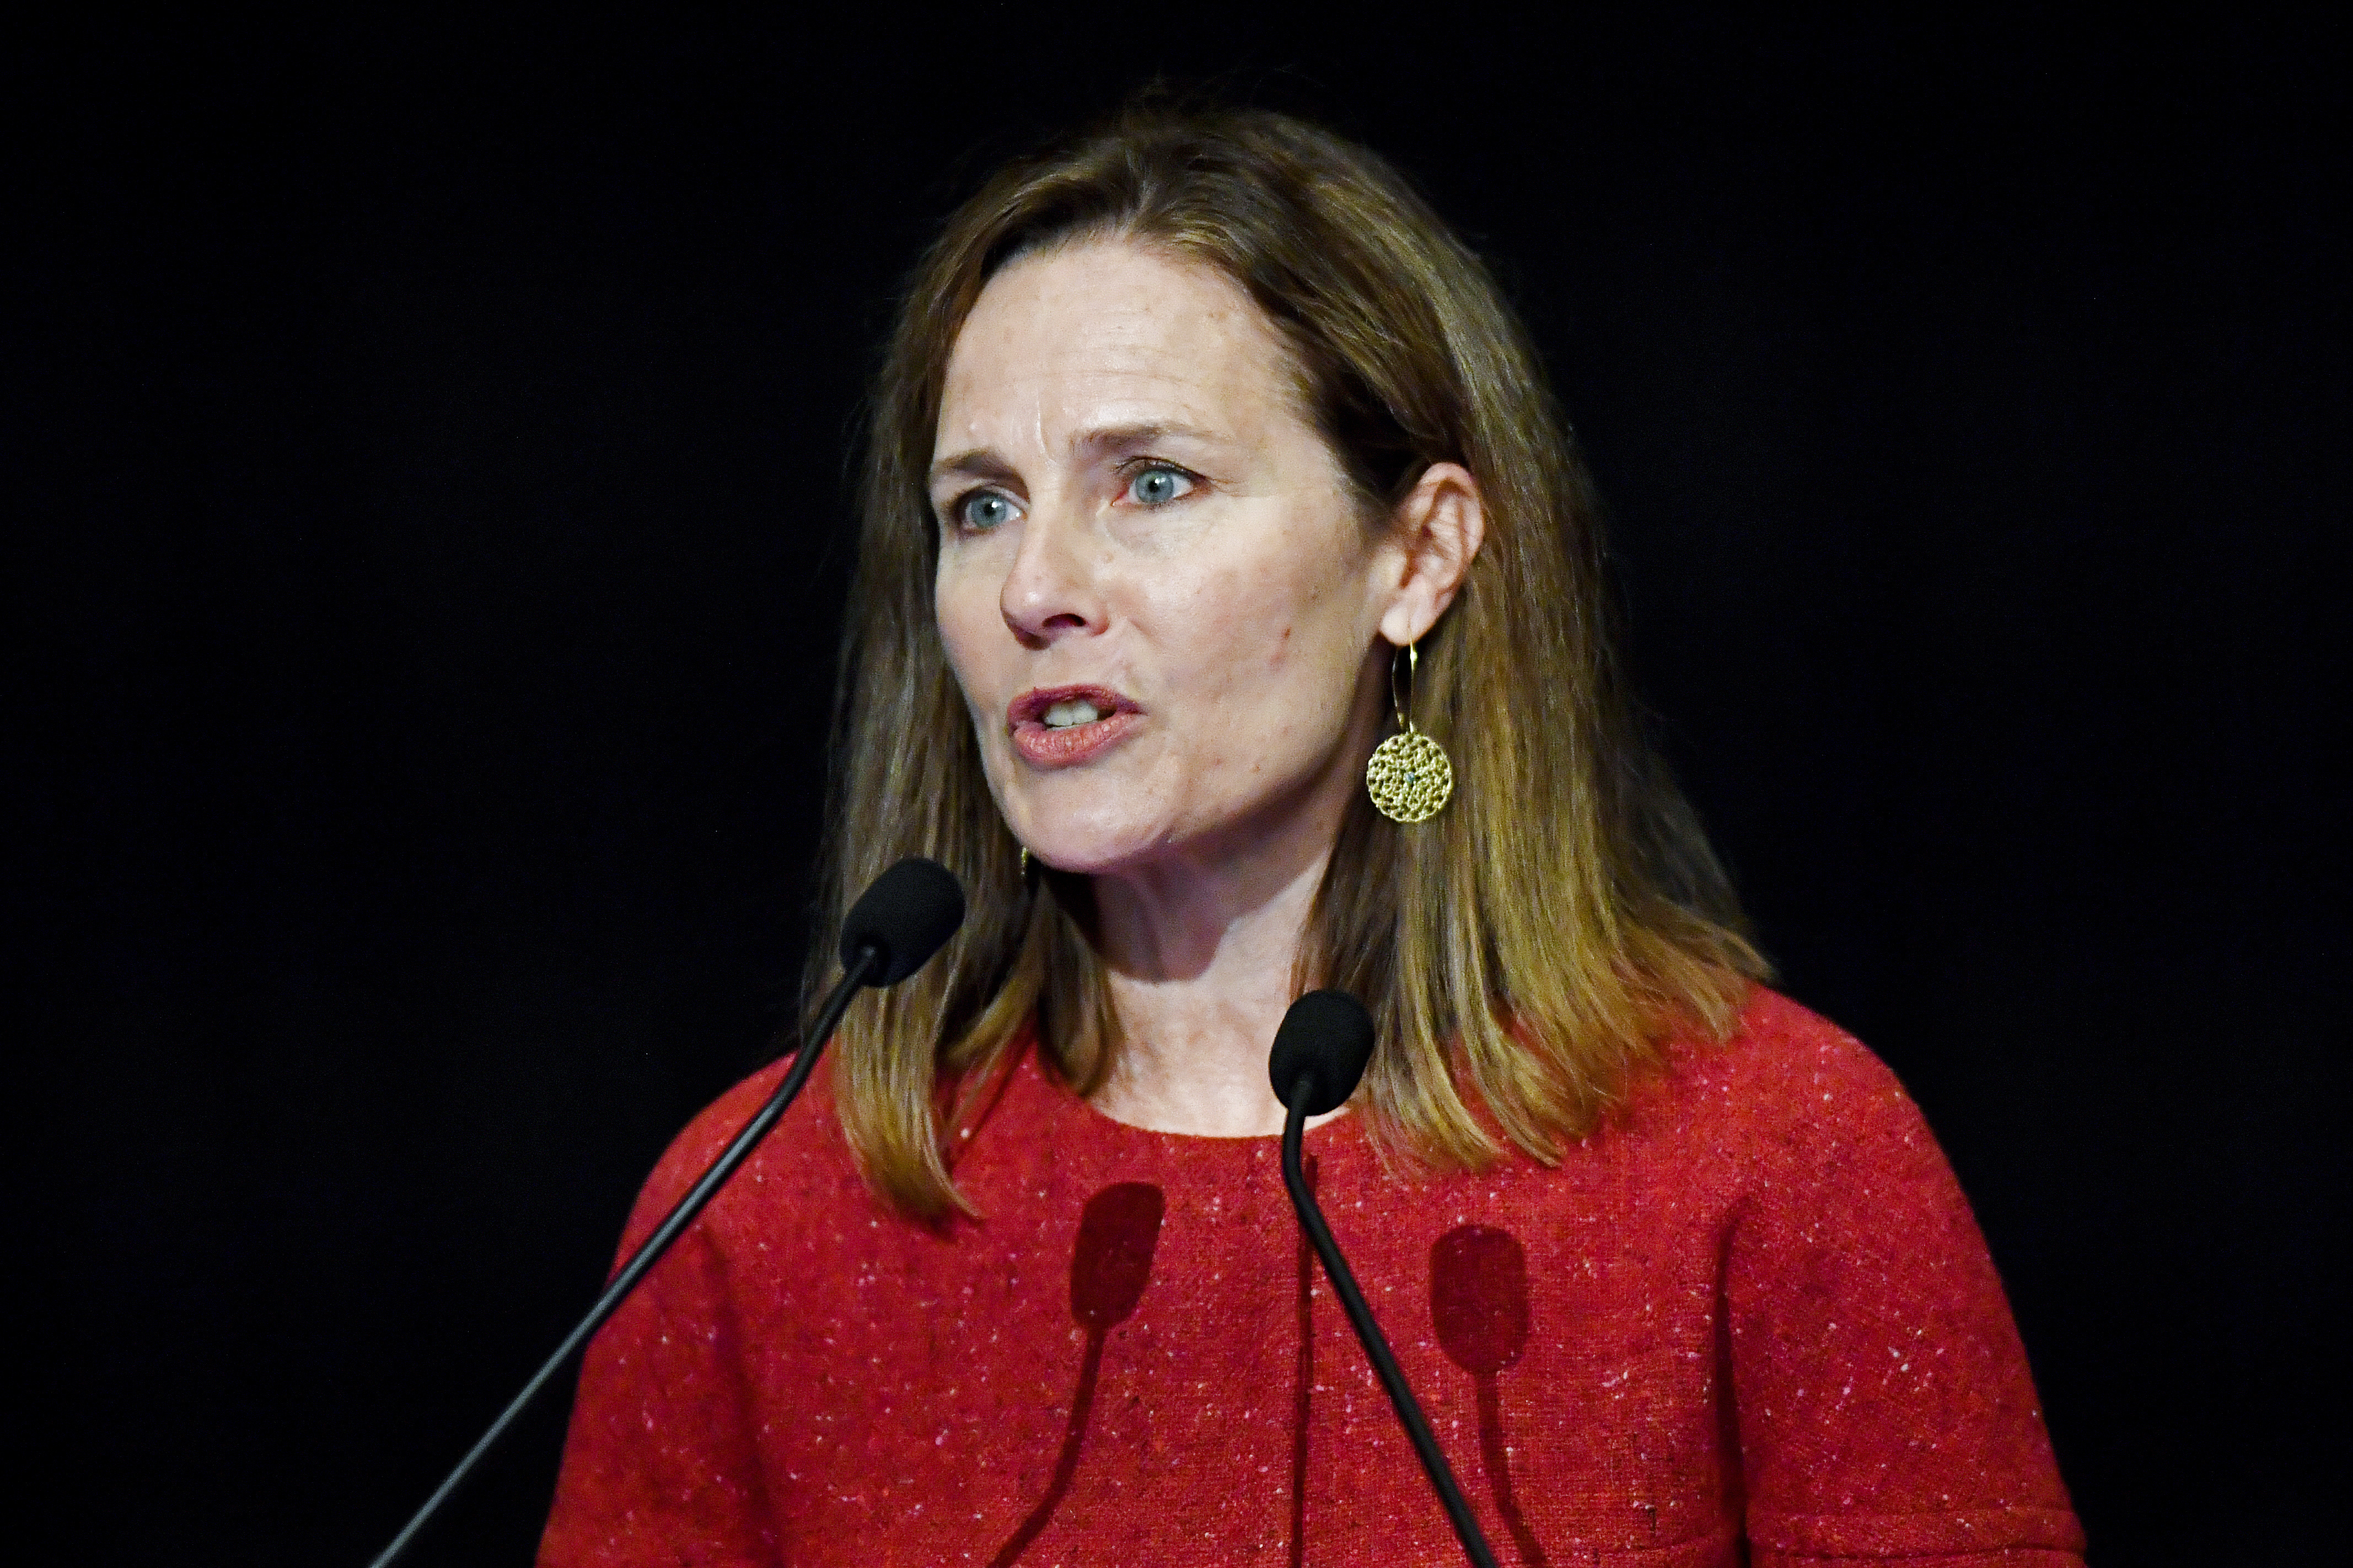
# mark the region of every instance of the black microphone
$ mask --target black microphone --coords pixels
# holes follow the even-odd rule
[[[841,949],[844,973],[806,1028],[794,1063],[776,1090],[611,1279],[595,1305],[371,1566],[388,1568],[550,1379],[609,1317],[758,1144],[797,1097],[854,995],[862,986],[890,986],[917,971],[955,934],[965,914],[963,889],[953,874],[931,860],[910,858],[888,868],[856,901],[845,921]]]
[[[840,952],[845,973],[842,982],[819,1014],[824,1026],[811,1037],[820,1045],[838,1022],[841,1008],[834,1008],[835,1000],[845,997],[860,984],[887,988],[919,970],[958,930],[966,911],[963,889],[954,875],[934,861],[912,857],[896,863],[874,881],[850,909],[844,921]],[[871,952],[873,967],[870,975],[859,973]]]
[[[1447,1513],[1468,1559],[1479,1568],[1496,1568],[1495,1559],[1419,1405],[1306,1184],[1302,1165],[1302,1139],[1305,1118],[1335,1110],[1354,1092],[1370,1058],[1375,1040],[1374,1024],[1358,999],[1341,990],[1323,990],[1306,994],[1292,1005],[1278,1029],[1270,1059],[1270,1080],[1287,1110],[1281,1153],[1283,1178],[1303,1230],[1312,1244]]]

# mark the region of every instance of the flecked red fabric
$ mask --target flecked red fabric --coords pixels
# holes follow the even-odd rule
[[[1155,1134],[1111,1121],[1077,1099],[1029,1053],[957,1151],[957,1177],[986,1217],[933,1230],[900,1220],[869,1196],[844,1147],[819,1071],[800,1104],[594,1342],[586,1363],[542,1564],[1444,1564],[1462,1561],[1447,1522],[1286,1204],[1276,1141]],[[2079,1564],[2083,1546],[2000,1284],[1963,1196],[1913,1102],[1862,1046],[1786,999],[1759,989],[1728,1047],[1675,1047],[1671,1068],[1556,1169],[1525,1160],[1409,1183],[1386,1173],[1352,1117],[1311,1131],[1306,1145],[1325,1211],[1502,1561],[1567,1565]],[[683,1133],[646,1186],[624,1244],[633,1246],[774,1086],[775,1068],[728,1093]]]

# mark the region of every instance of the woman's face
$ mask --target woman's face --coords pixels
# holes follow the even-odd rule
[[[1222,274],[1117,239],[1050,248],[1013,261],[987,284],[955,344],[946,374],[929,490],[942,531],[934,604],[947,654],[972,713],[993,795],[1018,837],[1050,866],[1094,875],[1140,871],[1159,862],[1276,850],[1280,838],[1327,847],[1380,718],[1388,645],[1376,641],[1401,572],[1300,407],[1286,347],[1255,304]]]

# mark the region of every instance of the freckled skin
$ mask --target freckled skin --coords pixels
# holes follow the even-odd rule
[[[948,368],[935,453],[988,450],[1003,464],[991,484],[1012,502],[1008,519],[987,531],[945,531],[934,590],[941,631],[976,722],[992,790],[1017,836],[1050,865],[1102,875],[1145,872],[1156,862],[1248,852],[1292,864],[1310,840],[1327,842],[1380,719],[1382,617],[1395,597],[1396,565],[1363,518],[1319,436],[1295,408],[1284,349],[1257,308],[1222,276],[1118,242],[1057,249],[1016,262],[990,282],[958,340]],[[1045,770],[1023,761],[1006,735],[1007,704],[1029,689],[1086,683],[1109,687],[1141,706],[1145,718],[1119,745],[1075,767]],[[1161,458],[1198,476],[1186,494],[1154,506],[1128,493],[1139,459]],[[1089,432],[1144,425],[1189,429],[1108,448],[1088,445]],[[934,502],[949,506],[976,481],[951,475],[934,486]]]

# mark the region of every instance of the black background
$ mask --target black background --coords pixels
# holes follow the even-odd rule
[[[14,957],[21,973],[18,1405],[51,1482],[31,1502],[83,1562],[360,1563],[379,1547],[592,1296],[636,1184],[688,1115],[754,1064],[788,1012],[805,928],[858,399],[897,283],[930,229],[995,158],[1165,72],[1325,118],[1395,156],[1501,268],[1537,331],[1612,508],[1641,681],[1794,994],[1862,1034],[1911,1085],[1969,1189],[2007,1281],[2096,1562],[2316,1560],[2340,1516],[2344,882],[2323,755],[2346,695],[2329,630],[2345,468],[2340,33],[2245,8],[2144,25],[1741,21],[1694,11],[1506,27],[1455,7],[1381,23],[971,8],[868,13],[860,30],[577,18],[547,29],[396,19],[217,28],[109,24],[5,51],[16,187],[6,426],[10,618],[28,637],[10,707],[24,763]],[[417,1561],[522,1562],[545,1507],[562,1431],[559,1399],[493,1461]]]

